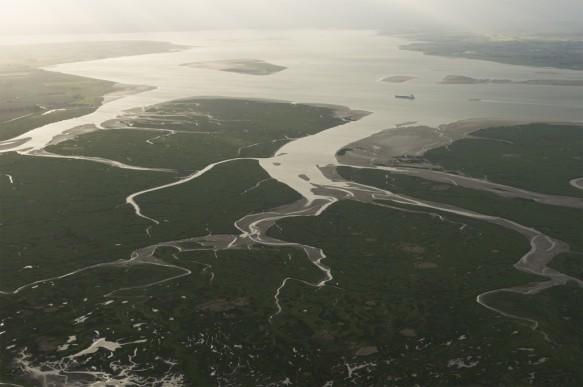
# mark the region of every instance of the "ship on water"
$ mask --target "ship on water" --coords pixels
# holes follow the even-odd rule
[[[415,98],[416,97],[412,94],[408,95],[395,95],[395,98],[402,99],[407,99],[414,100]]]

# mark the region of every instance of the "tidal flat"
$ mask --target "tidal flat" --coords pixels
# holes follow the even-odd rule
[[[569,340],[579,336],[581,290],[580,191],[569,182],[580,178],[581,161],[577,153],[582,128],[576,125],[522,124],[535,122],[580,121],[577,89],[551,85],[533,87],[520,84],[481,84],[463,89],[437,83],[446,74],[458,74],[471,63],[478,79],[532,79],[537,72],[514,66],[430,57],[397,49],[402,40],[379,36],[370,31],[215,31],[167,35],[168,41],[189,47],[166,53],[61,64],[45,70],[121,84],[142,85],[141,92],[104,102],[94,113],[41,126],[0,144],[1,246],[0,316],[1,382],[17,384],[242,385],[333,385],[463,385],[522,384],[577,385],[582,382],[581,347]],[[179,64],[253,57],[288,68],[265,77]],[[411,74],[406,83],[381,82],[392,74]],[[473,133],[464,119],[477,118],[485,130]],[[415,101],[397,101],[394,94],[416,93]],[[561,77],[577,77],[578,73],[559,69]],[[477,104],[468,100],[473,97],[491,101]],[[286,41],[263,39],[266,33]]]
[[[100,157],[145,167],[158,167],[186,170],[199,170],[212,163],[231,158],[269,158],[286,143],[356,119],[351,111],[343,112],[340,117],[336,109],[277,101],[259,101],[220,99],[200,99],[192,98],[152,106],[140,111],[131,112],[103,124],[104,130],[100,130],[46,147],[46,151],[64,155]]]
[[[163,42],[139,41],[128,41],[114,42],[108,41],[94,42],[65,42],[45,44],[7,45],[0,47],[3,54],[0,64],[0,140],[6,140],[47,124],[85,115],[92,113],[102,104],[104,95],[141,89],[137,86],[121,85],[106,81],[57,73],[42,68],[62,63],[93,60],[126,55],[136,55],[171,51],[185,47]]]

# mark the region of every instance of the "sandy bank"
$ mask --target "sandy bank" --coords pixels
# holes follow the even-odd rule
[[[393,129],[388,129],[368,137],[349,144],[339,150],[336,156],[340,163],[350,165],[369,165],[376,162],[389,163],[399,162],[395,158],[409,156],[418,157],[423,155],[426,151],[446,145],[464,137],[477,130],[494,127],[523,125],[536,123],[540,121],[525,120],[491,119],[465,119],[448,124],[440,125],[437,129],[425,126],[404,126]],[[573,125],[582,125],[582,122],[544,122],[548,124]]]
[[[7,150],[16,147],[18,147],[23,144],[27,142],[31,139],[30,137],[26,137],[24,138],[20,138],[13,140],[8,140],[0,142],[0,151]]]
[[[59,143],[73,138],[77,136],[99,130],[101,130],[91,123],[87,125],[83,125],[71,128],[56,136],[46,145],[48,146],[55,145]]]
[[[116,100],[122,98],[132,95],[148,91],[157,89],[157,87],[138,85],[116,84],[113,92],[106,94],[103,97],[102,105]]]
[[[398,75],[400,76],[389,76],[382,79],[381,81],[385,82],[394,83],[403,83],[413,79],[416,79],[416,77],[410,76],[404,76]]]

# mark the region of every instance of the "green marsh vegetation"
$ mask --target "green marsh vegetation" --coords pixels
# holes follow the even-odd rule
[[[580,191],[569,185],[568,181],[581,175],[580,149],[582,132],[581,127],[537,124],[524,126],[484,129],[471,135],[497,140],[462,139],[446,147],[431,150],[422,157],[453,172],[462,172],[479,178],[483,174],[487,174],[489,180],[539,192],[569,195],[580,197]],[[581,257],[583,228],[583,212],[579,209],[539,204],[533,201],[504,198],[495,194],[378,170],[340,167],[336,170],[346,179],[412,197],[456,206],[484,214],[502,217],[536,229],[548,235],[567,242],[571,251],[556,256],[548,266],[581,279],[583,264]],[[556,371],[544,366],[539,368],[543,381],[574,386],[583,380],[580,361],[582,351],[581,346],[580,311],[583,304],[583,292],[578,284],[570,283],[565,286],[557,286],[533,295],[525,295],[509,292],[496,293],[485,297],[489,304],[515,315],[537,320],[541,331],[547,334],[551,344],[540,342],[534,346],[538,350],[545,345],[553,350],[553,355],[559,366]],[[480,277],[491,261],[468,273],[479,275],[478,282],[487,277]],[[530,364],[542,365],[548,361],[548,356],[530,360]],[[507,378],[513,373],[504,371],[500,377],[507,383],[518,383]],[[512,162],[501,161],[501,155],[513,154]],[[492,253],[501,246],[506,247],[508,243],[498,243]],[[524,348],[532,352],[535,341]],[[467,237],[463,237],[451,243],[463,243]],[[496,280],[488,277],[486,284],[494,284]],[[378,201],[390,205],[390,201]],[[443,213],[448,218],[452,218],[449,214]]]
[[[583,329],[581,323],[583,316],[583,290],[577,283],[571,282],[565,285],[551,288],[532,295],[522,295],[510,292],[499,293],[488,296],[487,300],[506,310],[510,310],[517,315],[539,321],[541,330],[548,334],[551,346],[556,349],[555,355],[562,366],[549,381],[553,381],[555,384],[574,385],[580,384],[583,377],[581,370],[583,354],[583,349],[580,344],[583,337]],[[547,358],[541,357],[534,362],[546,363]]]
[[[319,244],[328,256],[324,263],[332,268],[332,286],[317,289],[299,281],[318,282],[323,274],[310,263],[301,250],[269,248],[216,251],[180,251],[167,247],[157,249],[156,255],[167,262],[189,270],[192,274],[144,288],[138,287],[181,273],[175,269],[145,265],[122,268],[100,268],[21,292],[15,297],[2,297],[4,309],[14,313],[6,328],[19,345],[31,349],[39,359],[48,361],[79,352],[93,342],[96,330],[105,338],[123,337],[122,344],[143,339],[134,361],[152,368],[143,375],[160,375],[169,368],[158,357],[180,364],[175,370],[184,373],[188,384],[213,383],[209,371],[213,370],[227,382],[252,383],[258,380],[302,379],[308,384],[320,384],[328,380],[343,380],[347,375],[345,361],[352,366],[371,361],[377,364],[373,372],[355,372],[354,383],[383,383],[394,377],[406,382],[419,381],[450,384],[458,380],[459,368],[448,363],[457,359],[468,364],[479,361],[476,366],[464,370],[461,381],[490,381],[502,361],[525,366],[513,375],[494,376],[501,382],[517,382],[533,371],[540,375],[558,364],[540,334],[512,320],[496,315],[474,302],[476,295],[493,287],[515,285],[539,279],[514,270],[510,265],[529,248],[521,236],[497,227],[475,222],[460,230],[459,218],[447,223],[424,214],[415,214],[353,202],[341,202],[330,207],[320,218],[286,218],[270,234],[296,242]],[[110,352],[102,351],[87,364],[108,370]],[[276,311],[274,292],[286,277],[293,277],[279,295],[282,312],[269,319]],[[115,351],[114,358],[125,362],[137,347],[129,344]],[[78,340],[66,350],[56,351],[73,334]],[[528,363],[541,357],[550,358],[543,368]],[[517,347],[533,347],[537,351],[515,353]],[[362,355],[369,346],[377,349],[369,356]],[[122,287],[135,288],[108,294]],[[491,246],[504,246],[493,254]]]
[[[132,207],[124,202],[127,196],[138,191],[176,181],[177,174],[123,170],[85,161],[24,156],[10,153],[0,156],[0,171],[14,176],[14,184],[1,184],[2,250],[0,280],[2,290],[7,291],[36,280],[60,275],[93,264],[129,258],[133,250],[154,243],[197,235],[206,235],[209,229],[215,233],[221,232],[238,233],[232,223],[250,212],[261,211],[297,200],[298,194],[276,181],[265,181],[256,188],[252,188],[269,177],[254,160],[235,161],[218,166],[200,179],[169,189],[171,200],[165,191],[152,192],[136,199],[143,204],[146,215],[161,217],[162,223],[153,229],[152,239],[145,233],[146,228],[153,225],[151,221],[136,216]]]
[[[53,43],[4,46],[0,48],[3,54],[0,60],[0,133],[0,140],[9,139],[46,124],[85,115],[94,111],[101,105],[104,95],[121,88],[112,82],[81,77],[48,71],[40,68],[62,63],[101,59],[122,56],[165,52],[184,47],[162,42],[132,41],[116,42]],[[52,110],[57,110],[47,114],[42,114]]]
[[[482,129],[472,133],[472,138],[461,139],[448,146],[431,150],[424,154],[423,158],[448,170],[465,174],[479,178],[486,176],[488,180],[522,189],[543,193],[579,197],[583,197],[583,192],[569,184],[570,180],[581,177],[583,169],[583,158],[581,154],[583,147],[583,126],[574,125],[529,124],[517,126]]]
[[[288,276],[310,281],[317,281],[321,274],[307,259],[301,250],[284,249],[236,250],[214,252],[203,249],[199,251],[161,251],[159,256],[171,263],[192,271],[190,275],[144,288],[139,287],[181,273],[175,270],[148,265],[133,266],[126,268],[99,268],[53,283],[46,283],[10,298],[2,297],[2,309],[11,311],[14,318],[7,322],[5,329],[10,330],[11,342],[27,348],[42,362],[50,362],[65,356],[73,355],[88,347],[96,338],[95,330],[108,339],[119,338],[122,343],[145,340],[138,345],[125,345],[116,351],[113,359],[109,358],[109,351],[100,351],[83,368],[90,366],[115,374],[109,365],[114,359],[129,368],[128,356],[134,355],[133,361],[145,367],[142,377],[158,377],[169,370],[185,375],[187,385],[213,384],[210,369],[221,375],[231,373],[241,360],[241,368],[235,375],[237,381],[252,383],[262,370],[268,375],[272,370],[273,363],[266,353],[278,353],[273,348],[268,317],[275,312],[273,297],[274,289]],[[2,357],[3,375],[8,375],[11,364],[9,357]],[[73,334],[77,339],[66,350],[58,350]],[[135,287],[109,295],[108,293],[123,287]],[[161,359],[178,363],[178,367],[171,367]],[[252,361],[252,355],[259,364],[247,365],[246,360]]]
[[[15,184],[9,184],[7,176],[0,176],[3,180],[0,188],[2,195],[2,270],[0,280],[4,290],[12,289],[30,281],[62,274],[83,266],[118,259],[127,259],[135,248],[159,241],[179,239],[186,236],[205,235],[208,231],[238,233],[232,224],[245,214],[264,210],[297,200],[299,196],[289,188],[269,178],[254,160],[241,160],[219,165],[200,178],[182,185],[140,196],[137,201],[144,205],[146,213],[163,221],[153,231],[159,239],[150,240],[144,230],[154,223],[135,215],[131,206],[125,204],[126,197],[135,192],[173,182],[186,175],[182,173],[165,173],[119,169],[87,161],[23,156],[12,153],[0,155],[0,172],[13,176]],[[246,125],[232,129],[241,135],[256,128],[254,142],[262,138],[270,144],[269,140],[285,135],[298,136],[316,132],[340,122],[330,109],[285,104],[238,101],[209,100],[200,103],[217,117],[228,122],[238,116]],[[226,146],[228,135],[224,134],[213,140],[201,144],[182,144],[181,151],[162,152],[164,162],[153,166],[179,166],[192,170],[238,155],[233,147],[218,154],[212,151]],[[138,160],[147,159],[152,156],[145,151],[156,152],[145,147],[142,153],[131,154]],[[179,107],[200,107],[199,103],[181,102],[171,105],[173,109]],[[70,141],[84,141],[91,133]],[[260,125],[266,116],[272,116],[272,120]],[[96,154],[96,156],[116,158],[111,154]],[[113,133],[114,129],[97,134]],[[256,155],[268,155],[260,150]],[[35,269],[21,269],[32,265]],[[121,152],[119,147],[110,152]]]
[[[191,99],[175,101],[147,108],[144,113],[130,119],[122,118],[109,122],[107,126],[124,128],[98,131],[48,147],[48,151],[65,155],[98,156],[138,166],[174,168],[190,170],[201,169],[208,164],[229,158],[244,157],[270,157],[279,148],[292,139],[306,136],[341,124],[350,118],[341,118],[330,108],[288,103],[223,99]],[[168,132],[153,131],[148,129],[162,129]]]
[[[518,271],[511,266],[529,249],[528,242],[520,235],[500,227],[447,215],[447,222],[423,213],[413,213],[349,201],[342,201],[331,206],[319,217],[300,217],[283,219],[268,233],[277,238],[322,247],[327,256],[324,263],[330,267],[334,276],[331,285],[316,292],[297,283],[291,284],[282,291],[283,313],[273,323],[291,331],[299,331],[312,338],[312,346],[321,350],[313,353],[313,361],[321,372],[337,379],[339,370],[323,371],[326,364],[339,355],[358,364],[367,361],[375,362],[374,372],[360,374],[359,382],[369,384],[384,383],[388,380],[429,384],[483,384],[492,383],[521,384],[532,371],[540,383],[557,380],[558,375],[572,384],[582,377],[572,361],[567,367],[561,364],[571,349],[553,350],[539,332],[531,330],[520,322],[499,315],[475,303],[476,296],[489,290],[543,280]],[[359,348],[375,346],[379,352],[364,358],[355,356]],[[534,364],[542,356],[549,361],[540,367]],[[312,374],[313,385],[323,381]],[[517,348],[532,348],[523,353]]]
[[[348,167],[339,167],[338,171],[340,175],[349,180],[387,190],[391,192],[412,197],[455,206],[487,215],[502,217],[526,226],[532,227],[552,237],[560,239],[568,243],[574,251],[583,251],[583,242],[581,238],[583,231],[583,210],[542,204],[520,198],[508,199],[492,193],[457,186],[450,184],[438,183],[420,178],[371,169],[360,169]]]
[[[170,247],[157,248],[156,255],[170,266],[146,264],[91,267],[74,275],[35,284],[13,294],[0,294],[0,314],[7,333],[0,336],[0,347],[7,348],[0,359],[2,380],[15,381],[21,371],[12,363],[24,347],[36,361],[48,367],[64,356],[73,355],[86,348],[101,334],[109,340],[127,342],[149,338],[148,344],[141,344],[138,360],[153,367],[145,376],[159,376],[170,368],[160,358],[179,361],[180,367],[172,371],[184,374],[190,383],[209,381],[210,367],[218,367],[225,375],[235,366],[236,352],[230,357],[218,356],[211,345],[225,333],[253,356],[271,348],[274,339],[269,337],[269,317],[276,312],[274,296],[276,288],[289,276],[308,282],[316,282],[323,276],[300,249],[261,248],[256,246],[252,249],[178,251]],[[8,153],[0,156],[0,168],[2,181],[0,185],[2,229],[0,266],[2,290],[7,293],[32,282],[59,276],[94,265],[129,259],[136,248],[185,237],[222,233],[240,233],[232,224],[241,217],[299,200],[299,194],[271,179],[255,160],[234,160],[218,165],[198,179],[160,191],[148,193],[136,198],[145,214],[160,219],[159,225],[137,216],[124,199],[131,193],[173,182],[188,175],[183,171],[168,173],[120,169],[92,162],[62,158],[34,157]],[[238,117],[257,128],[255,137],[262,140],[313,133],[341,122],[330,109],[270,103],[266,107],[253,101],[247,110],[245,101],[208,101],[218,109],[212,112],[221,120]],[[182,165],[176,160],[190,153],[188,168],[198,168],[211,162],[207,155],[187,150],[183,153],[166,153],[167,165]],[[108,352],[100,352],[88,362],[98,369],[113,372]],[[129,344],[116,352],[115,360],[126,361],[137,347]],[[242,380],[255,381],[255,370],[251,367],[236,376]],[[268,124],[260,125],[256,114],[275,115]],[[270,144],[256,155],[267,156],[276,150]],[[270,374],[271,359],[263,358],[261,368]],[[221,148],[224,137],[206,145]],[[201,333],[209,337],[203,344],[197,344]],[[76,341],[66,347],[69,336],[76,336]],[[223,159],[233,156],[231,147]],[[152,225],[150,236],[145,230]]]
[[[148,193],[135,199],[148,216],[162,220],[160,224],[151,230],[153,236],[163,240],[182,239],[193,235],[220,234],[239,234],[240,232],[234,225],[235,221],[249,214],[259,212],[299,200],[301,196],[283,184],[272,179],[258,164],[256,160],[237,160],[218,165],[197,179],[166,189]]]
[[[579,252],[570,252],[568,253],[564,253],[557,256],[550,262],[548,266],[573,277],[583,280],[583,253]]]
[[[508,127],[483,129],[472,133],[470,138],[461,139],[447,146],[430,150],[424,154],[422,158],[449,171],[479,178],[487,177],[490,181],[536,192],[577,197],[583,197],[582,191],[570,185],[569,181],[580,176],[583,166],[580,150],[583,145],[583,127],[572,125],[533,124]],[[573,251],[583,252],[583,211],[579,209],[548,205],[520,198],[510,199],[491,193],[379,170],[338,167],[339,174],[349,180],[417,198],[452,205],[488,215],[503,217],[567,242]]]
[[[0,80],[3,98],[0,102],[0,140],[5,140],[17,136],[35,128],[51,123],[81,116],[92,113],[100,106],[104,95],[115,90],[114,83],[110,82],[56,73],[42,70],[33,70],[25,75],[13,78]],[[48,113],[51,109],[56,111]]]
[[[85,161],[24,156],[13,153],[0,154],[0,171],[14,177],[12,185],[4,175],[0,188],[2,203],[0,210],[2,224],[0,285],[3,291],[11,290],[33,281],[64,274],[73,270],[93,264],[121,259],[127,259],[133,250],[149,242],[144,230],[152,223],[134,215],[133,209],[125,204],[125,198],[133,192],[174,181],[177,177],[169,173],[130,171]],[[30,265],[31,269],[22,269]]]
[[[16,344],[18,348],[26,347],[38,361],[48,362],[88,347],[96,337],[92,332],[99,331],[108,339],[119,338],[141,340],[145,337],[158,338],[147,344],[139,358],[147,364],[157,356],[184,362],[185,367],[177,370],[195,381],[207,380],[210,365],[231,369],[234,358],[227,362],[205,347],[205,356],[192,356],[192,349],[201,331],[210,336],[218,334],[217,325],[226,324],[224,331],[255,354],[254,343],[262,341],[269,315],[275,312],[273,297],[275,289],[288,275],[308,281],[316,281],[322,275],[308,260],[302,250],[278,249],[184,252],[179,253],[172,248],[159,248],[159,257],[177,268],[146,265],[91,268],[75,275],[25,288],[16,295],[1,295],[1,315],[9,318],[4,320],[6,332],[0,341],[3,348]],[[147,216],[164,216],[161,225],[153,227],[150,238],[144,230],[153,223],[135,216],[130,206],[123,204],[127,194],[141,189],[174,181],[174,174],[120,170],[89,162],[10,155],[2,155],[2,170],[14,176],[14,185],[3,184],[2,227],[2,291],[8,291],[33,281],[61,275],[95,264],[129,259],[134,249],[159,242],[191,236],[222,232],[239,233],[232,225],[238,218],[251,212],[265,210],[298,199],[297,194],[281,184],[266,179],[267,175],[254,160],[234,161],[220,165],[201,179],[179,186],[161,197],[155,192],[138,199]],[[6,351],[1,360],[3,376],[13,374],[13,353]],[[98,356],[90,362],[100,369],[108,369],[111,358]],[[194,274],[145,288],[140,287],[185,274],[181,267]],[[57,351],[74,334],[78,341],[66,352]],[[119,351],[119,359],[126,359],[136,346]],[[149,375],[157,375],[162,365],[158,364]],[[112,290],[132,288],[106,297]],[[211,271],[204,271],[204,264],[212,265]],[[187,364],[199,361],[203,364],[196,367]],[[147,327],[136,329],[138,323],[145,323]],[[230,311],[227,318],[221,310]],[[116,303],[104,305],[110,299]]]
[[[572,309],[581,293],[572,287],[559,287],[532,297],[533,303],[551,303],[560,314],[550,316],[537,304],[515,308],[522,298],[494,300],[519,316],[540,319],[541,329],[560,345],[551,347],[541,332],[476,304],[476,297],[483,292],[545,280],[514,269],[512,265],[530,249],[524,237],[501,227],[448,214],[444,220],[413,208],[399,209],[343,200],[327,208],[321,216],[282,219],[267,234],[283,240],[322,248],[334,278],[324,287],[313,287],[324,277],[300,249],[256,245],[219,251],[190,241],[189,251],[163,245],[155,250],[158,265],[100,266],[68,277],[28,287],[14,295],[0,294],[0,312],[6,333],[0,336],[2,381],[16,381],[21,371],[12,363],[24,347],[38,365],[61,367],[63,357],[76,355],[100,337],[123,345],[113,352],[102,348],[80,365],[70,363],[71,371],[91,367],[114,375],[118,364],[146,379],[170,373],[183,374],[187,385],[276,383],[288,379],[308,385],[323,385],[329,381],[367,385],[527,384],[531,378],[540,384],[577,384],[581,379],[576,345],[563,345],[563,329],[573,330],[579,315]],[[128,259],[136,248],[194,236],[240,233],[232,224],[242,216],[296,201],[299,194],[270,178],[253,159],[223,162],[193,181],[135,197],[145,215],[160,221],[159,225],[136,215],[124,199],[131,193],[176,181],[211,163],[238,157],[268,157],[289,138],[312,134],[345,121],[328,108],[255,101],[189,99],[151,107],[133,119],[120,118],[108,124],[112,129],[89,133],[49,148],[56,153],[103,157],[141,166],[177,168],[175,173],[124,170],[85,161],[1,154],[0,171],[13,177],[0,176],[2,232],[2,290],[7,291],[35,280],[61,275],[93,264]],[[404,176],[344,167],[338,169],[344,178],[420,197],[529,222],[571,242],[577,229],[569,230],[557,221],[573,222],[578,214],[525,201],[523,208],[508,199],[451,186],[432,189],[435,184]],[[162,138],[167,132],[146,131],[153,128],[178,131]],[[571,318],[553,328],[556,316]],[[471,140],[485,145],[491,141]]]

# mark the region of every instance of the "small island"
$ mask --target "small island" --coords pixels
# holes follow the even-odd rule
[[[286,67],[272,64],[261,60],[253,59],[234,59],[230,60],[222,60],[201,62],[197,62],[182,64],[181,66],[196,68],[208,69],[245,74],[252,75],[270,75],[286,69]]]
[[[382,79],[381,81],[385,82],[396,83],[403,83],[413,79],[416,79],[416,77],[410,76],[405,76],[400,75],[396,76],[389,76]]]

